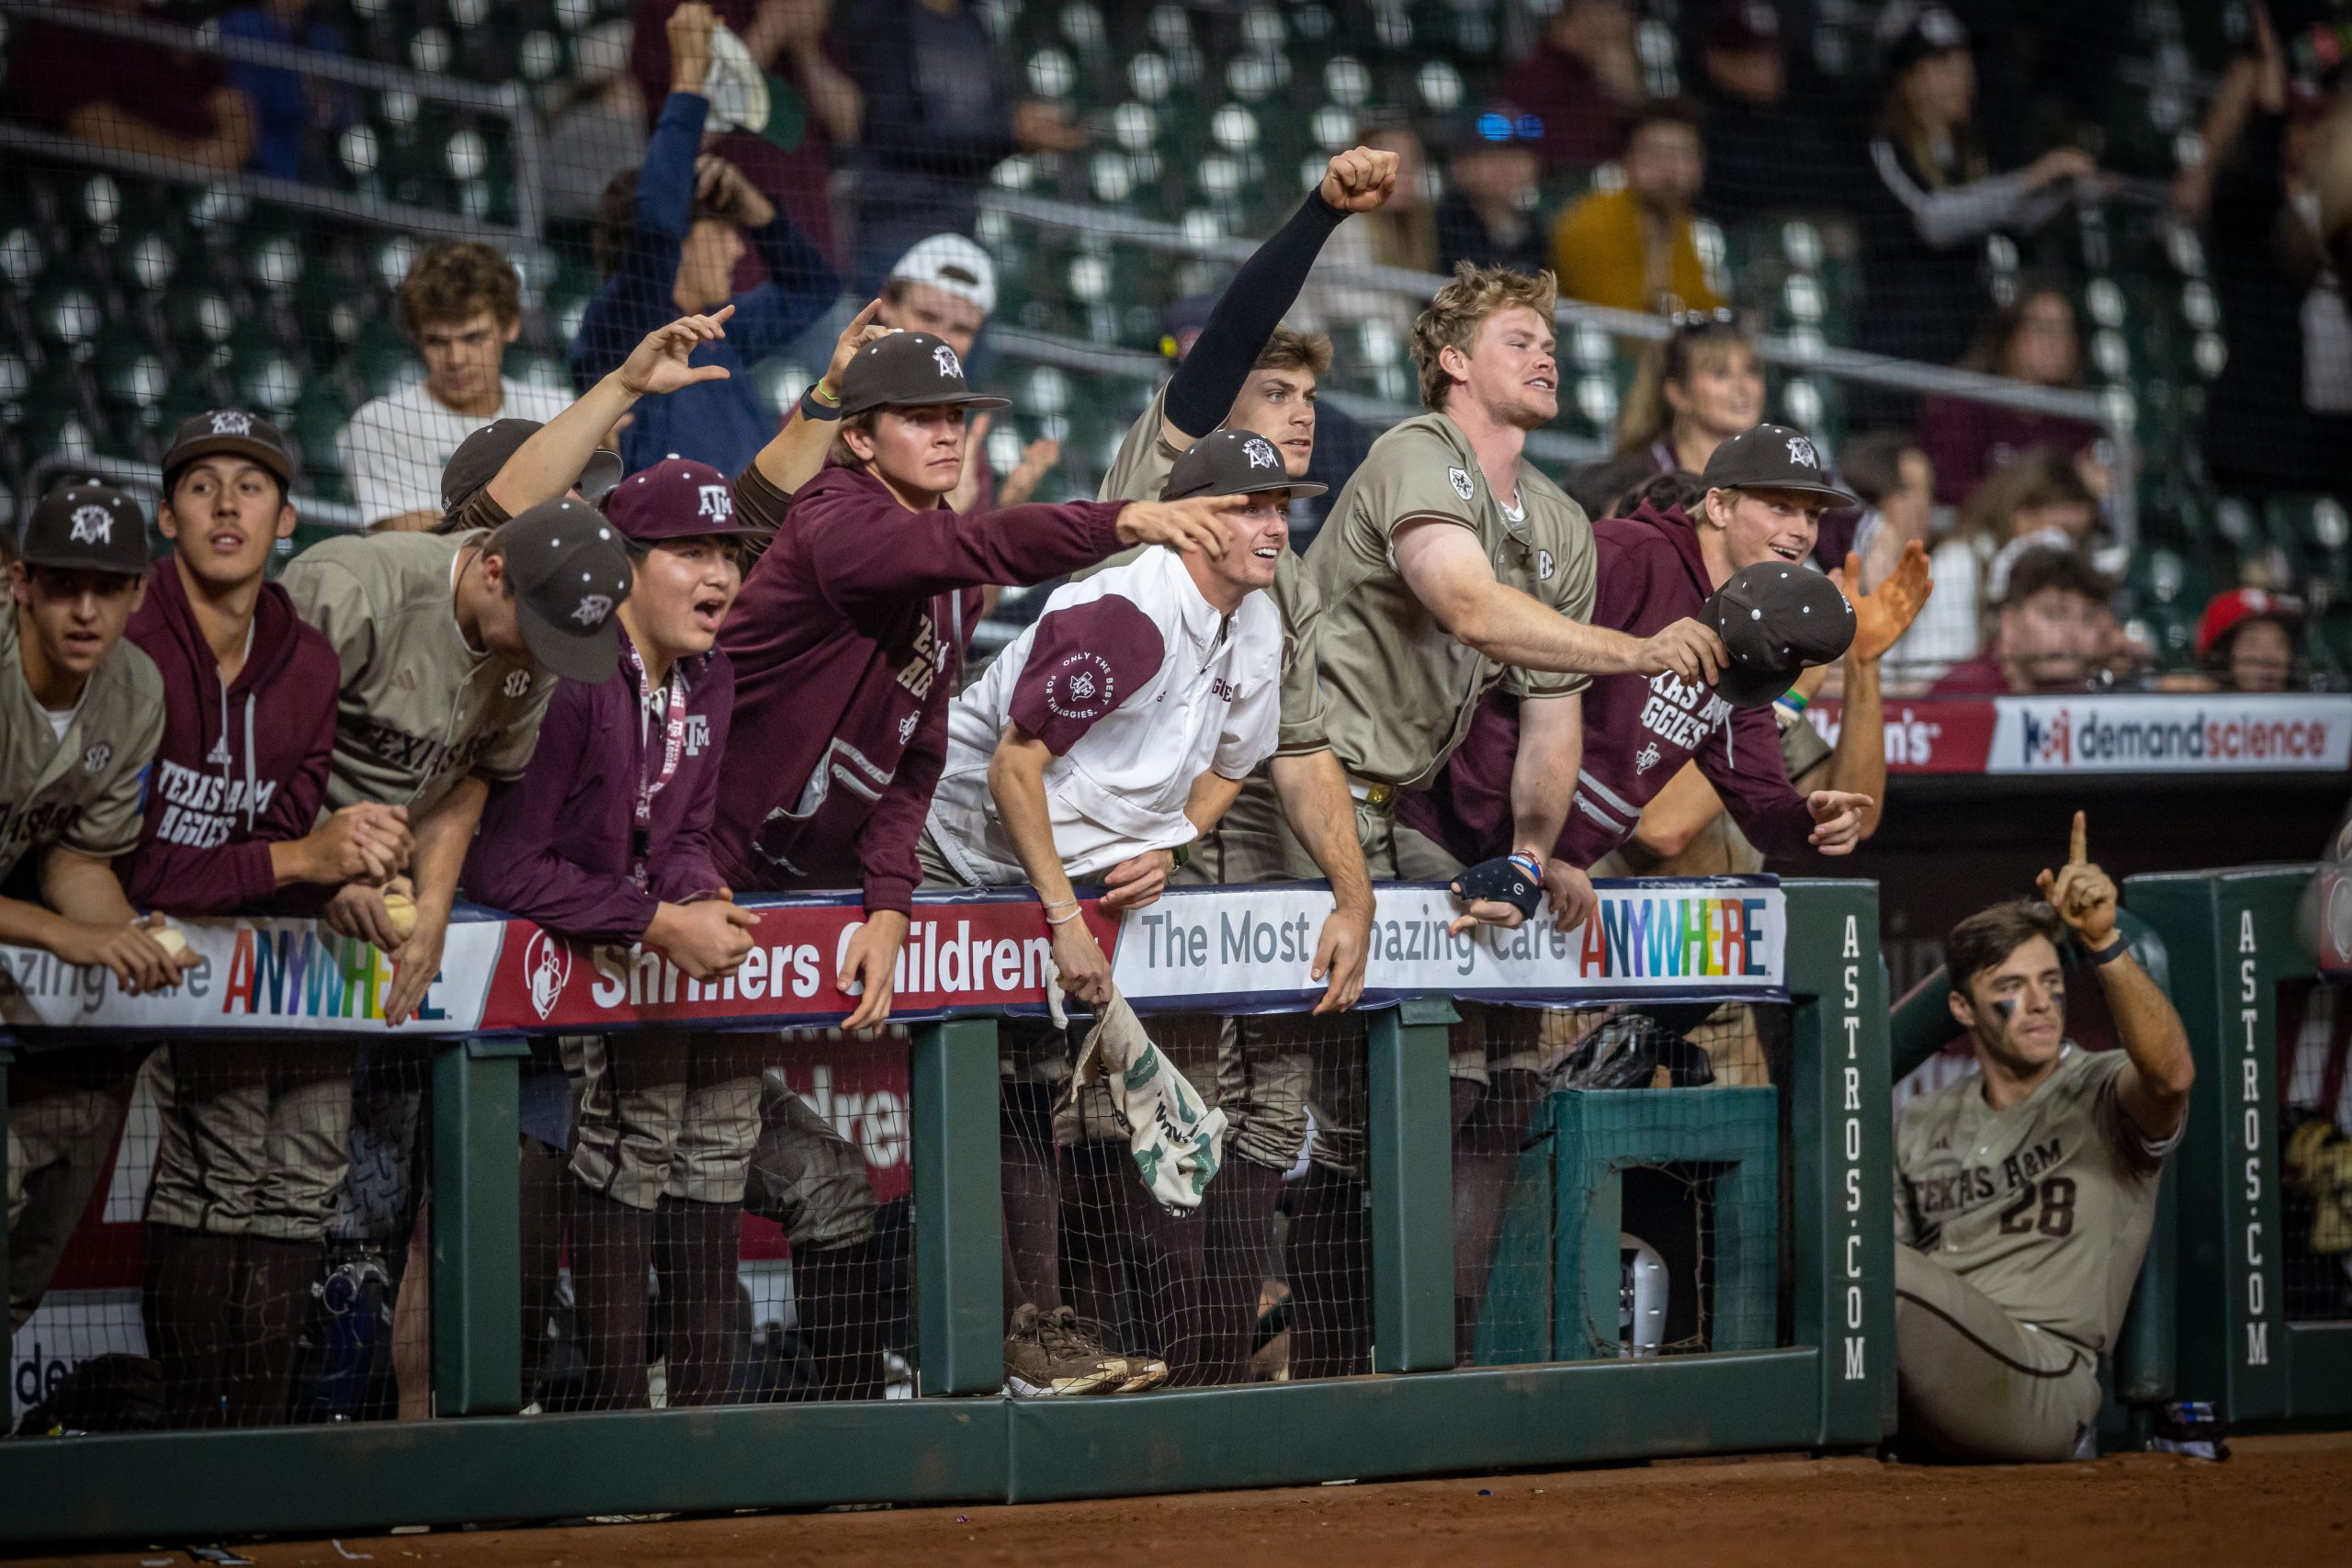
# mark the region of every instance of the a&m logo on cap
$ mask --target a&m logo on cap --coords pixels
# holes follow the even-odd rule
[[[591,593],[582,596],[571,618],[584,626],[601,626],[612,611],[614,603],[611,597],[604,594]]]
[[[721,484],[698,486],[699,502],[698,516],[723,522],[732,522],[733,502],[730,486]]]
[[[1791,435],[1787,441],[1788,455],[1792,462],[1817,469],[1820,466],[1815,447],[1809,438],[1803,435]]]
[[[70,543],[107,545],[111,543],[112,514],[107,508],[94,503],[76,508],[71,514]]]
[[[1278,461],[1277,455],[1270,444],[1261,437],[1252,437],[1244,444],[1243,451],[1252,469],[1275,467]]]
[[[251,434],[252,415],[238,412],[219,412],[209,415],[211,434],[215,435],[247,436]]]
[[[934,347],[933,355],[937,369],[942,376],[962,378],[963,375],[959,359],[951,346],[942,344]]]

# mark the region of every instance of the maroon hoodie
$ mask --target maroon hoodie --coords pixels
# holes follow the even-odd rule
[[[1750,840],[1768,853],[1792,853],[1809,843],[1812,817],[1787,777],[1777,726],[1769,708],[1733,709],[1707,685],[1687,685],[1669,671],[1649,678],[1629,675],[1596,677],[1582,696],[1583,754],[1577,789],[1554,853],[1584,869],[1629,839],[1642,809],[1688,761],[1695,761]],[[1659,512],[1645,502],[1632,517],[1595,521],[1597,599],[1591,623],[1645,638],[1678,619],[1697,615],[1713,591],[1695,529],[1679,507]],[[1491,694],[1476,714],[1469,733],[1429,793],[1406,795],[1397,805],[1400,818],[1470,863],[1509,853],[1512,831],[1509,787],[1518,733],[1517,703]]]
[[[908,912],[919,874],[915,851],[945,756],[946,714],[963,653],[956,632],[959,592],[989,583],[1032,584],[1098,561],[1122,547],[1114,525],[1123,502],[1031,504],[989,513],[908,512],[879,479],[860,469],[828,467],[798,491],[774,543],[758,562],[719,634],[737,681],[729,763],[720,781],[716,824],[718,863],[736,890],[862,884],[866,909]]]
[[[522,779],[493,788],[465,864],[463,885],[469,897],[560,933],[611,942],[640,939],[662,901],[682,902],[716,892],[724,883],[710,855],[711,820],[732,707],[732,674],[725,653],[714,650],[680,663],[685,714],[679,766],[652,799],[647,860],[650,888],[640,889],[630,874],[636,805],[650,756],[656,772],[667,739],[667,714],[646,720],[639,680],[626,660],[613,677],[598,684],[560,681],[541,721],[537,749]]]
[[[266,899],[277,890],[268,845],[304,837],[316,822],[331,763],[340,674],[337,655],[322,635],[300,619],[288,594],[274,582],[261,585],[247,660],[224,692],[215,657],[196,620],[175,559],[168,557],[151,570],[144,601],[129,624],[127,637],[151,657],[164,679],[167,721],[148,783],[141,841],[117,866],[127,896],[135,906],[189,915],[228,913]]]

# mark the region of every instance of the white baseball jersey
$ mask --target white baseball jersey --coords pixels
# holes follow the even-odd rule
[[[1149,849],[1176,849],[1196,837],[1182,807],[1203,773],[1239,780],[1274,752],[1278,743],[1283,636],[1279,612],[1264,592],[1251,592],[1229,618],[1203,597],[1176,551],[1159,549],[1054,592],[1041,615],[950,706],[948,755],[929,817],[929,830],[942,852],[967,880],[984,886],[1027,880],[989,790],[988,768],[1006,725],[1016,722],[1054,753],[1044,775],[1055,841],[1068,875],[1083,881]]]

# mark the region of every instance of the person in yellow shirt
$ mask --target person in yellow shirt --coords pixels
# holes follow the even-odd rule
[[[1691,210],[1702,186],[1704,170],[1698,108],[1686,99],[1652,100],[1633,118],[1622,163],[1625,183],[1616,190],[1590,194],[1563,211],[1553,231],[1555,265],[1563,297],[1635,311],[1710,310],[1724,303],[1709,285],[1693,240]]]

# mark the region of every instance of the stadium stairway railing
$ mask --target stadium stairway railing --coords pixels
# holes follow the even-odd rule
[[[1782,901],[1781,985],[1791,1017],[1781,1331],[1768,1348],[1454,1371],[1447,1024],[1454,1000],[1438,986],[1368,998],[1373,1375],[1110,1398],[1015,1401],[997,1397],[1002,1376],[997,1006],[912,1010],[915,1331],[922,1398],[522,1417],[518,1357],[517,1055],[520,1035],[579,1024],[562,998],[586,987],[524,922],[454,927],[442,974],[457,1004],[434,1030],[433,1421],[0,1441],[0,1541],[187,1539],[253,1533],[334,1533],[410,1525],[871,1502],[1024,1501],[1776,1450],[1870,1450],[1890,1433],[1894,1411],[1887,1009],[1874,886],[1858,882],[1748,880],[1748,885],[1631,883],[1603,888],[1626,903],[1680,895]],[[147,1040],[171,1032],[107,1009],[128,1001],[69,973],[33,975],[20,953],[0,1040],[0,1132],[11,1055],[120,1030]],[[769,903],[829,941],[857,915],[842,899]],[[233,966],[232,942],[266,940],[267,930],[188,922],[198,948]],[[70,992],[47,1016],[96,1018],[80,1030],[28,1024],[28,987]],[[1531,970],[1492,995],[1544,1003],[1539,947]],[[1559,998],[1589,1007],[1625,981],[1580,977]],[[1317,900],[1310,889],[1223,889],[1194,897]],[[1390,888],[1390,897],[1442,908],[1442,889]],[[1553,949],[1561,979],[1585,976],[1572,947]],[[966,900],[958,917],[1020,905],[999,897]],[[1191,1010],[1234,1000],[1165,990]],[[728,990],[734,1028],[761,1021]]]

